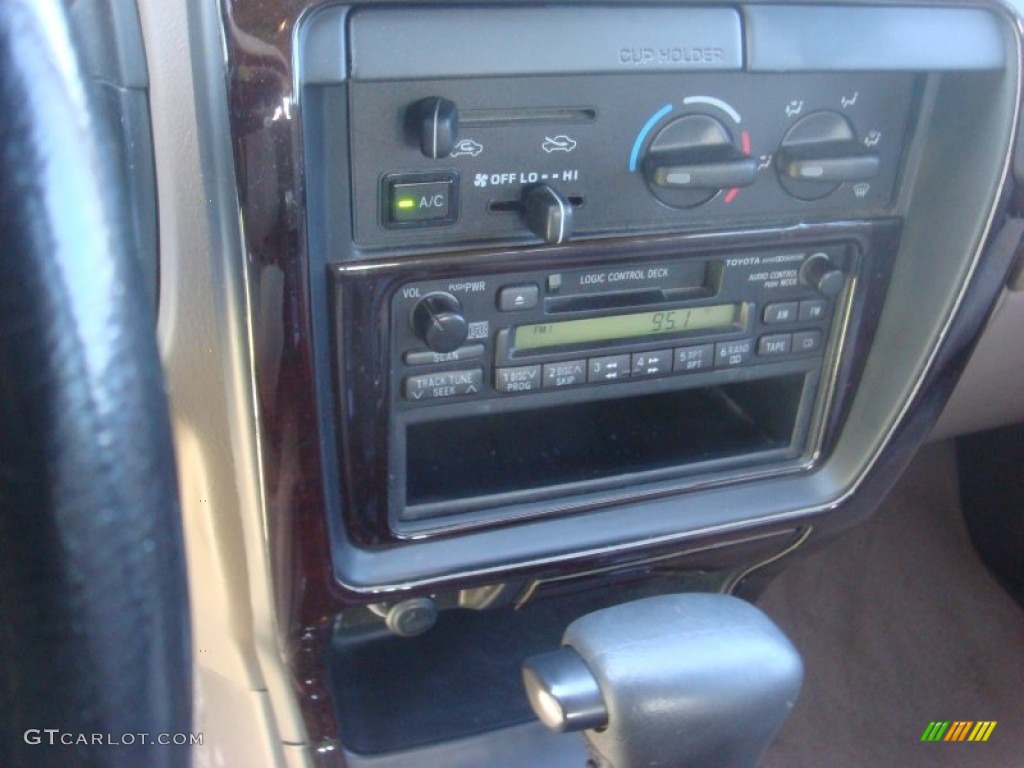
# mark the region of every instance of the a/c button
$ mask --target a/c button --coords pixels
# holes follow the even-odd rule
[[[455,198],[455,180],[453,175],[439,180],[420,181],[404,180],[400,177],[389,179],[386,186],[386,224],[390,227],[439,225],[454,222],[457,209]]]

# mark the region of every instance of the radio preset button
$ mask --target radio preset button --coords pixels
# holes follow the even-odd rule
[[[629,377],[631,368],[631,357],[627,354],[590,358],[588,362],[588,371],[587,378],[588,382],[611,381]]]
[[[417,366],[453,362],[460,362],[482,358],[486,349],[483,344],[468,344],[449,352],[444,353],[427,350],[416,350],[406,352],[403,359],[406,365]]]
[[[667,349],[648,352],[634,353],[632,357],[632,374],[649,376],[669,374],[672,369],[672,350]]]
[[[791,334],[774,334],[760,337],[757,352],[759,356],[775,356],[789,354],[793,338]]]
[[[822,345],[822,332],[818,329],[799,332],[793,334],[793,352],[798,353],[807,353],[817,351]]]
[[[449,371],[412,376],[405,379],[404,394],[405,399],[413,402],[442,399],[453,397],[478,394],[482,388],[482,379],[483,373],[481,369]]]
[[[674,371],[679,372],[690,372],[712,368],[714,363],[714,345],[709,343],[700,345],[676,348],[675,352]]]
[[[530,365],[495,369],[495,388],[501,393],[519,393],[539,390],[541,386],[541,365]]]
[[[823,299],[802,300],[799,304],[798,318],[799,322],[811,322],[823,320],[826,316],[828,301]]]
[[[715,345],[715,367],[719,368],[737,366],[745,363],[749,361],[752,355],[753,347],[753,343],[751,339],[744,339],[742,340],[727,342],[720,342]]]
[[[498,294],[498,310],[503,311],[517,311],[535,308],[538,304],[539,298],[539,289],[537,285],[531,283],[530,285],[512,286],[501,288]]]
[[[765,324],[774,324],[791,323],[797,321],[798,311],[798,305],[796,301],[769,304],[765,307],[763,316]]]
[[[587,362],[585,359],[545,364],[543,368],[543,388],[554,388],[579,385],[586,383]]]

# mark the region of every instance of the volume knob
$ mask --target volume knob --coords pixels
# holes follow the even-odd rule
[[[420,299],[413,308],[410,319],[414,332],[425,343],[428,348],[436,352],[450,352],[458,348],[466,339],[468,331],[468,323],[462,312],[461,304],[454,295],[444,292],[433,292]]]

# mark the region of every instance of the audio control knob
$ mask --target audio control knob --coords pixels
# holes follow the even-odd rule
[[[803,264],[800,275],[803,283],[808,286],[813,288],[825,296],[832,297],[838,294],[845,285],[846,276],[842,269],[832,262],[827,253],[819,252],[811,255]]]
[[[409,129],[418,141],[422,154],[429,158],[437,159],[447,157],[452,150],[457,139],[459,118],[457,106],[452,101],[439,97],[430,97],[416,102],[409,108],[407,116]]]
[[[723,124],[709,115],[691,114],[674,119],[658,132],[648,149],[643,165],[644,173],[653,194],[664,204],[678,208],[694,207],[710,200],[723,189],[746,186],[753,183],[757,174],[757,163],[753,158],[737,149],[729,132]]]
[[[828,111],[810,113],[797,121],[786,134],[777,155],[777,168],[781,185],[793,196],[805,200],[815,200],[825,197],[839,187],[841,183],[866,181],[876,176],[880,168],[880,156],[858,142],[852,126],[842,114]]]
[[[468,325],[460,303],[456,297],[447,292],[433,292],[420,299],[413,308],[410,318],[414,332],[424,342],[428,348],[436,352],[450,352],[458,348],[467,339]]]

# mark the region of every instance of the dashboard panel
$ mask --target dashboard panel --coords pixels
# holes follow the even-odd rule
[[[1006,82],[1007,33],[990,10],[824,7],[795,11],[786,6],[753,5],[742,9],[703,7],[594,8],[585,15],[578,46],[557,45],[568,19],[581,19],[573,7],[477,8],[326,8],[310,14],[297,33],[295,59],[302,119],[314,342],[333,570],[339,584],[362,591],[608,550],[631,550],[639,544],[801,518],[833,504],[859,484],[909,393],[876,387],[874,432],[859,434],[854,462],[835,456],[855,431],[843,431],[884,313],[910,315],[890,322],[887,337],[904,336],[920,354],[930,354],[969,266],[970,248],[947,261],[950,282],[925,288],[905,274],[934,235],[904,230],[929,193],[921,179],[945,162],[935,142],[955,139],[970,93],[992,102]],[[650,325],[715,311],[724,315],[707,328],[661,333]],[[767,484],[773,504],[743,502],[743,493]],[[956,37],[956,56],[935,59],[935,42]],[[529,31],[536,44],[531,50],[502,43]],[[989,195],[1006,159],[990,158]],[[587,511],[600,510],[602,537],[587,525]],[[900,381],[902,387],[925,370],[917,359]],[[407,550],[433,549],[414,570]],[[813,41],[829,29],[829,50]],[[937,277],[941,258],[923,268]],[[932,119],[950,108],[950,123]],[[800,316],[815,305],[821,317]]]
[[[225,243],[240,235],[238,302],[248,327],[262,511],[282,633],[302,699],[304,727],[326,766],[339,739],[320,660],[335,631],[415,632],[438,611],[529,604],[556,594],[656,579],[667,568],[709,591],[751,591],[784,559],[855,524],[869,514],[931,427],[1009,270],[1016,243],[1005,223],[1005,190],[1019,95],[1019,26],[1001,5],[605,5],[349,6],[224,0],[220,18],[206,18],[208,41],[226,52],[229,152],[215,156],[233,170],[240,216],[224,211]]]

